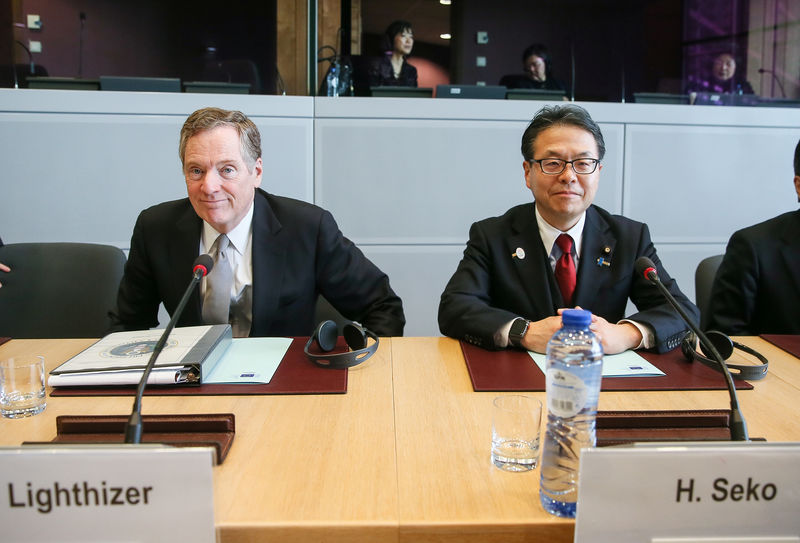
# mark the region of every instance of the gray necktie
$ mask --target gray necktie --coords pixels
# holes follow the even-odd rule
[[[231,292],[233,281],[233,273],[227,250],[229,246],[229,238],[224,234],[220,234],[215,243],[217,249],[214,266],[206,279],[206,288],[202,310],[203,323],[208,324],[227,324],[229,320]]]

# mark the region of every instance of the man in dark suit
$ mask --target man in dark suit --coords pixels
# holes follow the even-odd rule
[[[709,328],[733,335],[784,334],[800,334],[800,210],[786,213],[756,225],[737,231],[731,236],[723,259],[714,281],[709,306]],[[794,152],[794,187],[800,202],[800,140]]]
[[[141,213],[134,228],[130,252],[118,296],[117,310],[112,316],[114,330],[146,329],[155,326],[160,301],[172,315],[191,277],[193,263],[199,254],[208,253],[216,260],[213,268],[189,301],[177,326],[231,322],[235,336],[286,336],[309,335],[313,332],[316,301],[321,294],[345,317],[357,321],[380,336],[401,336],[405,321],[401,301],[391,289],[388,278],[353,243],[342,235],[330,213],[314,205],[269,194],[258,188],[263,174],[259,132],[254,123],[240,112],[205,107],[189,116],[182,129],[179,150],[189,198],[155,205]]]
[[[654,285],[634,272],[634,261],[644,255],[653,261],[663,282],[688,313],[697,320],[699,311],[681,292],[660,263],[646,225],[608,212],[593,205],[605,150],[602,132],[584,109],[574,105],[544,107],[532,120],[522,138],[523,167],[527,187],[532,191],[535,203],[516,206],[500,217],[490,218],[473,224],[463,259],[442,294],[439,310],[439,328],[446,335],[492,349],[514,346],[544,353],[548,339],[561,327],[560,313],[565,308],[578,306],[593,312],[592,330],[599,335],[607,355],[634,348],[654,348],[661,352],[677,347],[687,328]],[[640,311],[625,318],[624,312],[629,297]]]

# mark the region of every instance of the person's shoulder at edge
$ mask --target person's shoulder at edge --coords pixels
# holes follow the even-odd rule
[[[782,231],[784,227],[800,224],[800,209],[794,211],[790,211],[735,231],[732,237],[761,239],[767,234],[772,233],[776,228]]]

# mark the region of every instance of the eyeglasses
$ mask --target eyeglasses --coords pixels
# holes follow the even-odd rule
[[[546,158],[544,159],[533,159],[529,161],[532,163],[538,163],[543,173],[553,175],[561,174],[565,169],[567,164],[571,164],[576,174],[590,174],[595,172],[601,160],[589,158],[582,158],[569,161],[555,158]]]

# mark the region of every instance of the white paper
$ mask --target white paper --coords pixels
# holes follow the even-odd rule
[[[52,375],[48,377],[48,385],[52,387],[67,386],[106,386],[129,385],[138,385],[141,379],[143,370],[120,370],[122,371],[104,372],[72,373]],[[147,383],[153,385],[173,385],[179,382],[183,366],[175,366],[166,368],[154,368],[148,377]]]
[[[602,377],[645,377],[664,376],[664,373],[634,351],[625,351],[625,352],[613,355],[604,355]],[[544,354],[527,351],[542,372],[546,374],[546,357]]]
[[[277,368],[292,342],[291,338],[260,338],[234,338],[221,360],[203,382],[204,384],[221,383],[247,383],[264,384],[269,383]]]

